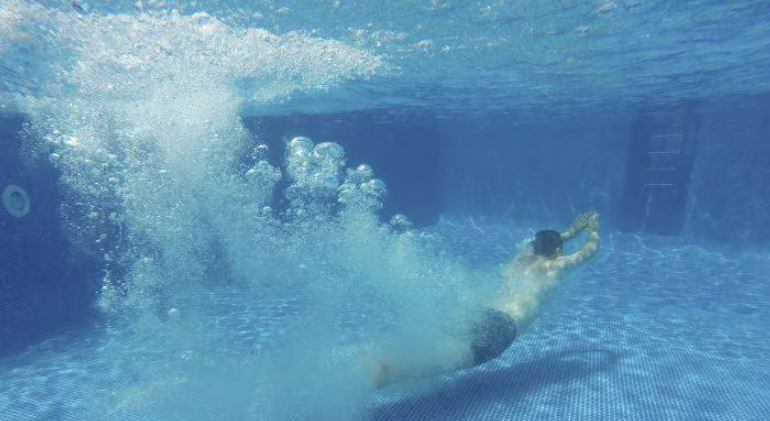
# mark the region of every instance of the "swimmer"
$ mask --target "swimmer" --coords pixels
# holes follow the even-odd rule
[[[545,230],[537,232],[529,247],[518,254],[508,266],[504,273],[505,283],[502,291],[496,299],[491,302],[478,321],[471,326],[467,357],[457,365],[457,369],[470,367],[485,363],[501,355],[511,344],[518,334],[530,325],[546,299],[566,273],[593,257],[598,252],[600,236],[600,222],[598,212],[592,211],[580,215],[569,229],[562,233],[552,230]],[[396,370],[394,364],[378,361],[374,377],[375,386],[380,387],[401,379],[416,377],[406,366]],[[563,244],[575,238],[584,231],[588,231],[587,241],[579,251],[569,255],[563,255]]]
[[[472,343],[473,365],[477,365],[495,358],[504,352],[513,341],[518,333],[526,329],[532,322],[546,299],[566,273],[593,257],[598,252],[600,236],[600,224],[598,212],[592,211],[579,216],[570,228],[562,233],[552,230],[545,230],[537,232],[530,246],[517,255],[505,271],[505,282],[504,289],[500,295],[483,314],[481,321],[474,325],[471,333]],[[587,241],[579,251],[569,255],[563,256],[563,244],[575,238],[584,231],[588,232]]]

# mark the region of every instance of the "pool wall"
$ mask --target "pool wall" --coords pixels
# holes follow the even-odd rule
[[[383,216],[398,212],[406,214],[420,225],[434,223],[441,215],[450,214],[512,220],[519,223],[564,225],[576,212],[593,207],[607,213],[612,209],[614,200],[622,186],[627,122],[602,119],[563,121],[559,125],[519,124],[516,117],[510,114],[437,120],[428,115],[401,112],[397,116],[367,112],[335,115],[308,115],[251,119],[247,122],[253,132],[280,150],[282,139],[301,133],[318,141],[336,141],[346,148],[349,164],[368,163],[388,185],[390,194]]]
[[[714,104],[704,110],[702,134],[695,164],[686,228],[686,234],[697,240],[711,243],[733,245],[741,247],[770,246],[770,155],[770,94],[753,98],[738,98]]]
[[[0,357],[16,352],[25,346],[46,337],[56,330],[77,325],[89,316],[97,279],[95,268],[85,257],[73,255],[61,229],[60,203],[56,171],[44,161],[33,167],[25,166],[19,158],[21,143],[18,133],[23,121],[17,116],[0,116],[0,191],[10,184],[19,185],[25,189],[30,198],[30,211],[24,218],[15,218],[0,205]]]
[[[281,140],[301,133],[318,141],[339,141],[347,150],[349,163],[368,162],[389,186],[390,196],[383,216],[402,211],[420,224],[432,224],[442,215],[510,220],[525,225],[563,227],[581,210],[594,208],[603,213],[606,228],[677,236],[705,244],[749,247],[770,245],[770,182],[770,95],[730,98],[717,102],[690,102],[674,104],[668,109],[642,107],[619,118],[608,111],[554,122],[521,123],[527,119],[504,113],[476,116],[458,116],[438,121],[425,114],[400,112],[396,115],[372,112],[247,118],[247,124],[256,136],[272,144],[280,157]],[[643,166],[637,172],[670,164],[650,162],[645,155],[672,149],[682,151],[675,174],[633,181],[634,166]],[[665,191],[648,199],[644,184],[675,184],[676,198],[667,198]],[[656,145],[651,136],[682,135],[682,145]]]

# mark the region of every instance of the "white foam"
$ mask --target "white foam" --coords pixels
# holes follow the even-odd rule
[[[371,76],[384,66],[383,59],[345,44],[296,33],[277,35],[259,28],[234,28],[207,14],[183,15],[175,13],[115,15],[63,12],[37,7],[20,8],[19,19],[57,28],[55,37],[30,37],[31,47],[39,43],[56,52],[45,69],[57,68],[35,94],[19,95],[19,102],[31,123],[27,140],[62,171],[65,219],[72,242],[86,252],[101,257],[105,268],[99,300],[100,308],[122,326],[109,351],[118,364],[137,380],[114,395],[123,397],[101,405],[129,418],[146,410],[184,419],[205,413],[212,400],[241,417],[259,414],[270,419],[307,419],[310,414],[339,419],[358,417],[369,387],[366,371],[350,361],[359,354],[340,351],[346,332],[339,325],[344,314],[368,314],[379,322],[364,322],[372,352],[405,355],[413,351],[402,344],[417,344],[446,367],[459,357],[458,350],[448,345],[474,301],[467,288],[470,274],[419,241],[418,236],[394,233],[376,215],[388,191],[368,165],[347,169],[342,146],[300,138],[289,141],[284,163],[269,163],[266,145],[252,139],[237,115],[244,100],[265,102],[283,99],[294,92],[321,91],[346,80]],[[204,297],[227,286],[240,290],[255,307],[270,300],[300,303],[284,332],[272,332],[277,349],[237,356],[223,344],[238,340],[232,331],[209,322],[215,307]],[[154,362],[130,363],[135,348],[157,350]],[[282,193],[290,203],[285,213],[276,199]],[[274,191],[282,179],[288,185],[283,192]],[[278,311],[271,318],[286,318]]]

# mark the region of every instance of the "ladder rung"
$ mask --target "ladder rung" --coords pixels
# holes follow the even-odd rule
[[[668,151],[648,151],[649,154],[659,154],[664,155],[679,154],[683,152],[680,150],[670,150]]]

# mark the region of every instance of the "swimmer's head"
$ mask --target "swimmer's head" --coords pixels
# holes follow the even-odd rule
[[[554,230],[543,230],[536,233],[534,241],[532,243],[534,254],[549,259],[554,259],[560,256],[563,248],[563,241],[559,232]]]

